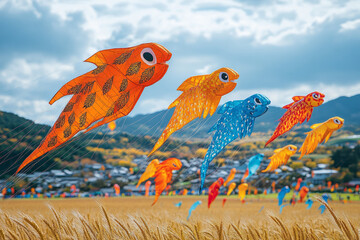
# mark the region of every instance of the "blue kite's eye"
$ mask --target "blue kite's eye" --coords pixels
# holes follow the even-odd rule
[[[254,101],[258,106],[259,104],[260,106],[261,102],[259,98],[255,98]]]

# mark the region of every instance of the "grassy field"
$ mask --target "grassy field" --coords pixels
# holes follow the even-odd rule
[[[299,204],[285,207],[281,215],[274,199],[249,199],[246,203],[242,203],[237,199],[229,197],[223,209],[221,196],[215,200],[210,209],[207,208],[207,197],[162,197],[155,206],[151,207],[153,197],[124,197],[120,198],[41,200],[0,200],[0,239],[359,239],[360,215],[360,202],[355,201],[345,204],[335,201],[330,203],[331,211],[327,210],[321,215],[318,208],[320,204],[316,201],[310,210],[306,210],[306,204]],[[186,220],[189,208],[196,200],[202,200],[202,204],[193,212],[189,221]],[[180,201],[184,204],[179,209],[173,205]]]

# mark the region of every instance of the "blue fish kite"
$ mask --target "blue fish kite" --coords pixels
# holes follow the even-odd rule
[[[283,200],[286,194],[290,192],[290,188],[287,186],[286,186],[282,188],[278,194],[277,199],[278,197],[278,206],[281,206],[283,202]]]
[[[213,137],[201,167],[201,180],[200,193],[204,184],[207,171],[209,164],[223,149],[227,145],[239,137],[241,139],[247,135],[250,136],[253,130],[255,118],[264,114],[268,109],[270,101],[267,97],[260,94],[255,94],[243,100],[231,101],[226,103],[218,110],[218,114],[222,114],[217,123],[208,132],[216,131]]]
[[[179,208],[181,207],[182,203],[182,201],[179,202],[175,204],[174,205]]]
[[[258,154],[253,156],[249,159],[248,168],[248,176],[244,179],[246,180],[254,174],[255,174],[258,169],[260,165],[262,160],[263,160],[264,154]]]
[[[328,202],[328,198],[330,197],[326,194],[324,194],[323,193],[322,198],[327,204]],[[321,214],[323,214],[326,209],[325,205],[321,205],[318,209],[322,210],[321,211]]]
[[[259,214],[264,208],[264,206],[262,206],[259,211]]]
[[[194,211],[202,202],[201,201],[197,201],[190,207],[189,212],[187,218],[188,221],[190,217],[193,210]]]
[[[280,208],[280,214],[281,214],[283,209],[285,206],[289,206],[291,204],[289,203],[287,204],[281,205]]]
[[[305,204],[309,204],[308,205],[306,209],[310,209],[312,207],[313,201],[314,200],[311,200],[310,198],[306,200],[308,201],[305,202]]]

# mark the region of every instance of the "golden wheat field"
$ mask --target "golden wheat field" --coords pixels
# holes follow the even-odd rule
[[[0,200],[0,239],[359,239],[360,215],[360,202],[352,202],[345,204],[337,202],[330,202],[330,206],[322,216],[317,208],[321,205],[317,201],[309,211],[304,203],[285,207],[280,215],[276,201],[270,200],[252,200],[243,204],[236,198],[228,199],[223,209],[222,204],[222,197],[217,198],[211,208],[207,209],[207,199],[203,197],[162,197],[155,206],[151,207],[152,198],[138,197],[118,197],[120,198],[29,200]],[[203,203],[193,212],[189,221],[186,220],[188,210],[193,203],[200,199]],[[173,205],[182,200],[182,205],[179,209]]]

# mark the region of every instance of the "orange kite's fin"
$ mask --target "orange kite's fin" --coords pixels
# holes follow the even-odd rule
[[[284,109],[288,109],[295,103],[305,98],[305,96],[295,96],[292,98],[294,102],[291,103],[284,106],[283,107]]]
[[[136,187],[137,189],[141,183],[154,176],[156,171],[159,164],[159,160],[157,159],[155,159],[151,161],[144,172],[141,176]]]

